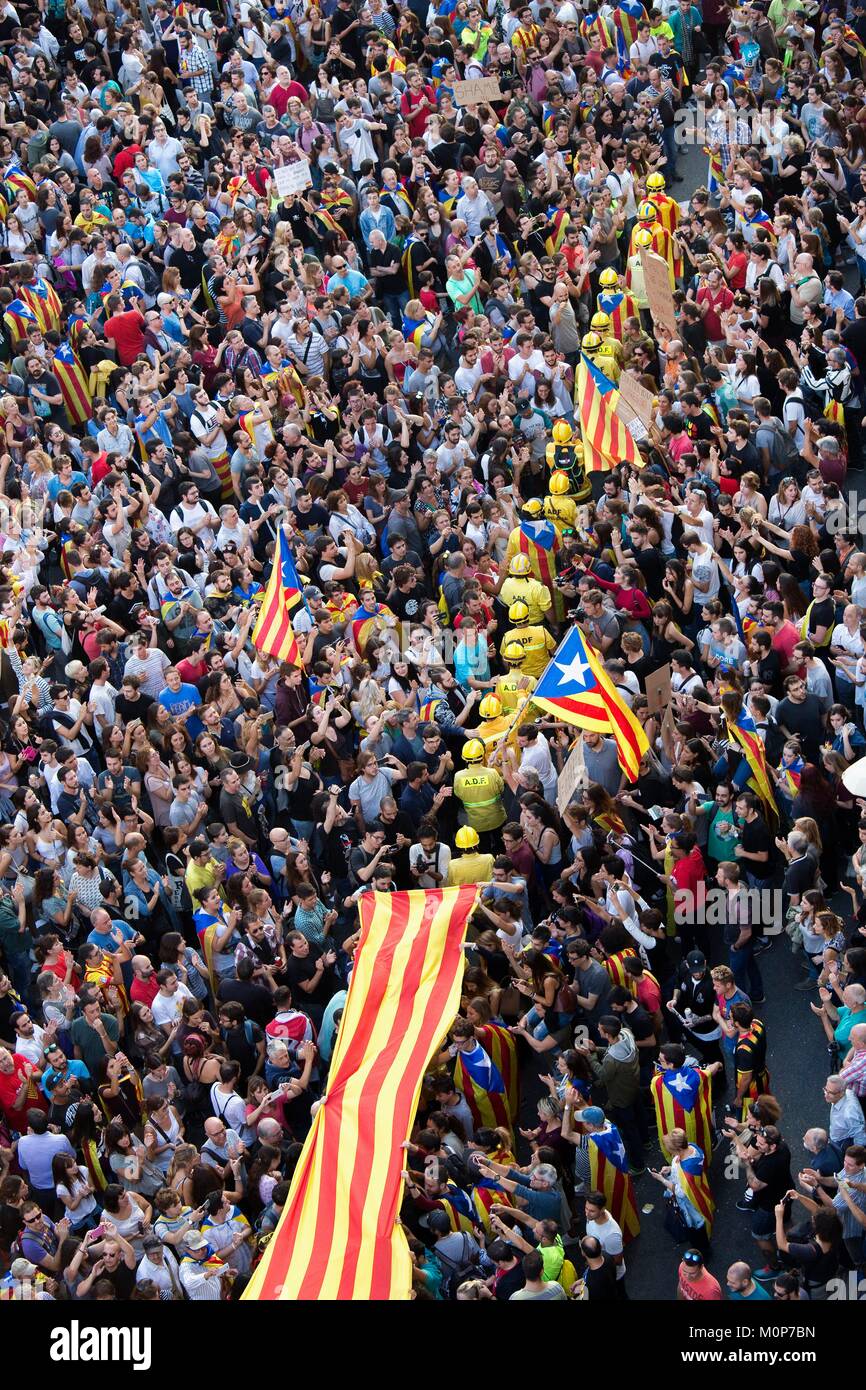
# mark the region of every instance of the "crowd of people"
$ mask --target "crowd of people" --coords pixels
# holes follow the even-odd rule
[[[351,0],[134,4],[129,0],[1,0],[0,17],[0,698],[0,1297],[81,1300],[237,1299],[279,1222],[305,1137],[324,1095],[358,942],[361,895],[477,883],[459,1014],[430,1069],[401,1165],[415,1299],[613,1300],[628,1297],[630,1250],[667,1250],[667,1298],[817,1299],[866,1265],[866,818],[844,775],[866,753],[866,554],[847,471],[862,466],[866,378],[866,15],[858,3],[626,4]],[[623,775],[614,738],[561,720],[531,699],[560,641],[577,623],[649,740],[636,784]],[[774,1092],[761,954],[799,954],[805,972],[783,1001],[827,1051],[826,1079],[797,1075],[815,1126],[795,1135]],[[635,435],[639,459],[593,473],[575,386],[588,365],[606,390],[630,378],[653,407]],[[277,654],[253,640],[275,555],[286,541],[299,584]],[[720,1268],[712,1240],[718,1185],[733,1164],[742,1181],[735,1263]],[[668,262],[677,323],[662,328],[650,315],[642,250]],[[706,187],[683,187],[694,141],[706,148]]]

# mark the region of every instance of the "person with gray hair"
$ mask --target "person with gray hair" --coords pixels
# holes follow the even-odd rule
[[[837,1006],[832,999],[832,995],[829,989],[821,990],[821,1004],[810,1003],[811,1010],[820,1017],[828,1042],[836,1049],[847,1050],[851,1032],[855,1025],[866,1024],[866,988],[858,984],[845,985],[840,994],[841,1004]]]
[[[853,1091],[848,1089],[840,1075],[834,1074],[828,1077],[824,1085],[824,1099],[830,1106],[829,1123],[829,1135],[830,1143],[842,1152],[849,1144],[866,1145],[866,1124],[859,1100]]]

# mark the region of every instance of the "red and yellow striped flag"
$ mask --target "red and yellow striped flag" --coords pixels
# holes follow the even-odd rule
[[[615,386],[583,353],[578,366],[577,381],[578,410],[584,445],[584,464],[587,472],[608,471],[623,462],[642,468],[644,463],[634,438],[616,414],[619,393]]]
[[[283,1216],[242,1298],[249,1300],[409,1300],[411,1287],[411,1260],[403,1228],[396,1221],[402,1195],[403,1141],[409,1137],[426,1067],[458,1010],[463,969],[462,945],[468,920],[476,901],[476,885],[388,894],[370,891],[360,897],[361,937],[330,1072],[327,1095],[317,1113],[296,1170]]]
[[[259,615],[252,633],[252,643],[259,651],[299,667],[304,666],[292,624],[291,610],[304,600],[301,585],[294,565],[287,537],[281,528],[277,541],[277,550]]]

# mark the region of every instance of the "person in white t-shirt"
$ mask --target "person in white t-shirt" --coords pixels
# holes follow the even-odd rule
[[[193,994],[170,969],[164,969],[157,972],[156,979],[160,987],[150,1007],[154,1020],[167,1034],[180,1019],[184,999],[194,999]]]
[[[189,483],[181,489],[181,499],[178,505],[170,514],[169,522],[175,534],[184,527],[191,529],[207,550],[214,546],[216,534],[220,526],[220,520],[211,504],[201,500],[198,487],[193,483]]]
[[[618,1281],[625,1278],[626,1268],[623,1256],[624,1245],[621,1227],[607,1209],[605,1196],[600,1191],[593,1191],[587,1194],[585,1201],[586,1235],[597,1238],[603,1250],[613,1261],[616,1267],[616,1276]]]

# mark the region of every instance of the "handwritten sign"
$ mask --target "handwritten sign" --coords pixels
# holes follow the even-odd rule
[[[675,308],[670,280],[670,270],[666,259],[646,249],[641,249],[641,261],[644,273],[644,284],[650,311],[656,326],[669,335],[674,335],[676,325]]]
[[[586,783],[587,779],[584,759],[583,740],[579,737],[559,775],[557,785],[557,807],[560,814],[564,812],[572,800],[577,789]]]
[[[301,192],[307,187],[312,185],[312,181],[309,162],[305,159],[275,168],[273,172],[275,186],[280,197],[287,197]]]
[[[645,676],[645,684],[648,710],[650,714],[657,714],[670,708],[672,703],[671,676],[671,666],[667,664],[663,667]]]
[[[654,396],[643,384],[627,372],[623,372],[618,383],[618,387],[621,400],[625,402],[647,430],[652,422]]]
[[[488,103],[498,101],[503,99],[497,78],[488,77],[456,82],[452,85],[455,104],[462,107],[480,103]]]

